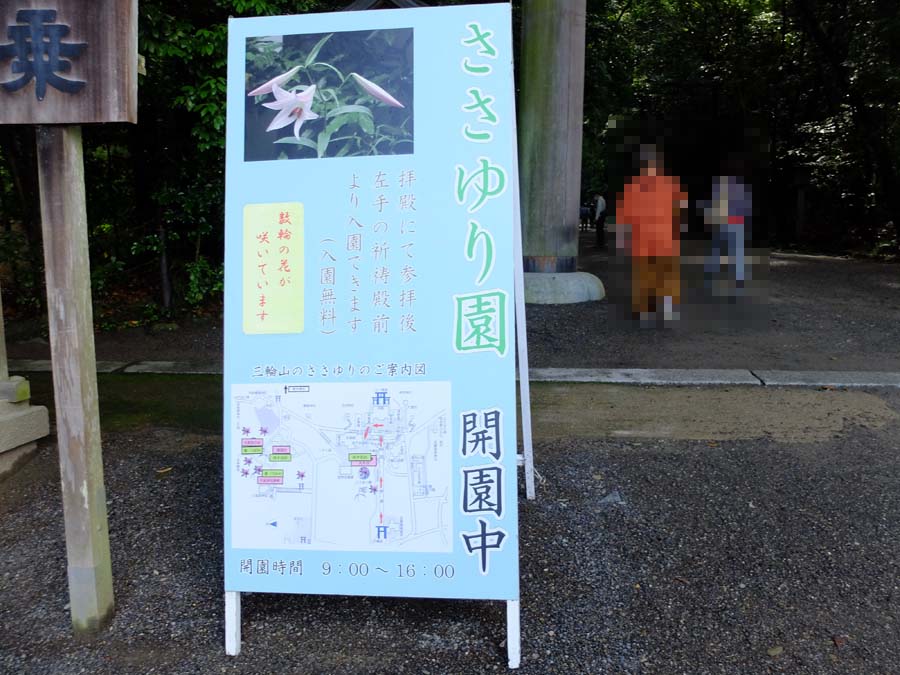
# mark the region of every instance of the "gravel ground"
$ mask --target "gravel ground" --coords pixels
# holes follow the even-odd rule
[[[536,503],[520,502],[524,673],[899,673],[900,425],[895,419],[879,427],[862,415],[815,443],[768,437],[721,441],[585,438],[573,431],[535,446],[543,482]],[[502,603],[309,596],[245,595],[243,601],[243,652],[236,660],[223,655],[221,437],[167,428],[105,434],[104,447],[117,608],[111,627],[90,645],[71,639],[56,446],[45,440],[36,458],[0,486],[0,673],[488,673],[505,670],[505,609]],[[608,322],[608,302],[527,307],[532,367],[676,367],[900,371],[900,265],[782,255],[772,259],[769,312],[750,325],[639,331]],[[152,334],[142,329],[97,335],[97,358],[123,361],[220,358],[222,343],[219,322],[203,321]],[[47,358],[47,344],[8,324],[10,358]],[[608,278],[606,256],[586,250],[581,267]],[[875,392],[893,411],[900,411],[900,391]]]
[[[898,673],[900,592],[900,423],[870,429],[862,423],[845,427],[826,442],[629,440],[560,438],[535,447],[543,479],[536,502],[520,502],[524,673]],[[503,603],[308,596],[245,595],[243,652],[237,659],[224,656],[223,637],[220,438],[169,429],[107,434],[104,447],[117,611],[110,628],[93,644],[78,644],[69,635],[62,521],[55,445],[46,441],[37,457],[0,488],[0,673],[488,673],[505,670]],[[894,411],[900,410],[900,391],[875,391]]]

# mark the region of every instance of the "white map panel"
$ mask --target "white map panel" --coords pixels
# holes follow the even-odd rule
[[[453,544],[450,423],[451,405],[451,382],[267,384],[233,385],[231,389],[233,434],[229,470],[233,472],[231,485],[232,547],[238,549],[265,549],[430,552],[451,552]]]

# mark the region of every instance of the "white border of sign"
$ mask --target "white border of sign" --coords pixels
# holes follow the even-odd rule
[[[522,455],[517,456],[516,466],[524,466],[527,499],[535,499],[534,467],[530,407],[530,397],[524,291],[524,274],[522,264],[522,240],[516,143],[512,142],[512,163],[510,174],[512,185],[512,219],[513,231],[512,262],[515,323],[520,396],[520,406],[522,430]],[[241,592],[225,590],[225,642],[226,654],[236,656],[241,652]],[[510,668],[519,668],[521,656],[520,598],[505,600],[507,613],[507,649]],[[403,12],[436,11],[438,7],[428,10],[397,10]],[[512,137],[516,138],[514,113],[512,119]]]

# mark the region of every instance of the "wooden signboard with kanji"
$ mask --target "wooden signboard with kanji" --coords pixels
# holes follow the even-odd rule
[[[0,124],[75,124],[137,121],[137,0],[4,0],[0,5]]]
[[[93,329],[81,123],[137,122],[137,0],[1,0],[0,5],[0,124],[35,124],[49,325],[68,569],[70,611],[74,633],[81,635],[97,633],[113,616],[114,602],[102,459]]]

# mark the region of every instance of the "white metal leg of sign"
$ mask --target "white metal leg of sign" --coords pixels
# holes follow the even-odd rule
[[[240,654],[241,640],[241,621],[240,592],[230,591],[225,591],[225,646],[226,654],[230,656],[236,656]]]
[[[525,470],[526,493],[527,499],[534,500],[536,496],[532,439],[529,372],[525,310],[525,297],[521,224],[521,215],[518,182],[518,171],[514,181],[514,254],[515,258],[514,271],[515,308],[520,397],[523,450]]]
[[[510,669],[516,669],[520,667],[521,651],[520,612],[520,600],[509,600],[507,603],[507,636],[508,664]]]

